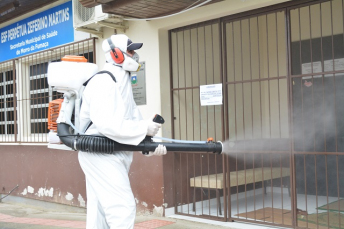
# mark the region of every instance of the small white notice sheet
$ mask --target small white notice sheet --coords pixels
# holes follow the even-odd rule
[[[201,85],[200,88],[200,98],[201,106],[216,105],[222,105],[222,84],[213,84],[209,85]]]

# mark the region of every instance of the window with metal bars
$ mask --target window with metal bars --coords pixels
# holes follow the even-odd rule
[[[30,120],[31,126],[30,133],[48,133],[47,124],[47,112],[50,98],[51,98],[50,94],[52,93],[52,90],[49,90],[49,86],[47,80],[47,70],[48,62],[43,62],[45,63],[32,65],[30,67]]]
[[[44,143],[48,142],[48,131],[47,119],[49,102],[62,97],[62,93],[57,92],[55,89],[49,86],[48,81],[47,74],[49,63],[59,61],[66,55],[77,55],[84,56],[90,63],[94,63],[95,38],[85,40],[76,42],[41,52],[29,55],[5,62],[0,63],[0,143],[16,142],[37,143]]]
[[[13,98],[14,100],[14,96],[13,83],[14,85],[13,76],[13,71],[3,71],[5,72],[0,72],[0,135],[10,135],[14,134],[14,117],[15,117],[14,113],[16,110],[14,107]]]

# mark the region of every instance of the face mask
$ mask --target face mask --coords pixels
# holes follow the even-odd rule
[[[126,54],[125,55],[124,54],[125,58],[125,59],[123,63],[122,64],[122,68],[127,71],[132,71],[136,72],[139,71],[139,70],[141,66],[138,62],[131,57]],[[134,57],[135,55],[136,54],[137,56],[137,61],[139,57],[136,53],[132,56]]]

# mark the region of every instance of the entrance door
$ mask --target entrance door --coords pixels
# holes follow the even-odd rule
[[[207,85],[222,84],[222,60],[221,51],[222,49],[220,20],[216,20],[177,29],[170,32],[171,41],[172,88],[171,88],[173,124],[173,138],[185,140],[200,141],[205,142],[210,136],[216,141],[222,141],[224,138],[224,126],[223,105],[201,106],[200,101],[200,85]],[[176,152],[174,155],[174,175],[175,209],[176,213],[217,219],[226,220],[226,201],[224,201],[225,186],[223,184],[224,178],[223,174],[224,168],[224,156],[212,153],[192,152]]]

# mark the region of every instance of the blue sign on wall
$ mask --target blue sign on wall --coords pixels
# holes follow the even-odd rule
[[[72,1],[70,1],[25,19],[8,26],[0,29],[1,38],[0,49],[0,62],[15,58],[32,53],[40,51],[74,41],[73,17],[72,6]]]

